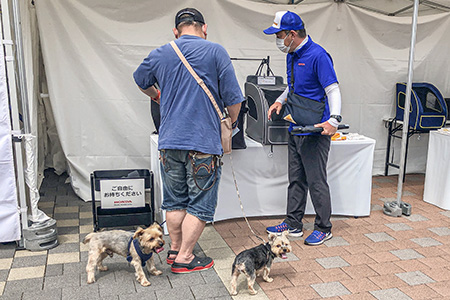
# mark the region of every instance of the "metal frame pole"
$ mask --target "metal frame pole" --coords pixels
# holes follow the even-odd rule
[[[14,54],[14,43],[11,34],[11,25],[9,5],[9,0],[1,0],[3,32],[3,34],[5,49],[5,56],[7,73],[7,77],[9,89],[8,93],[9,95],[11,106],[11,115],[13,131],[13,135],[21,136],[22,132],[19,119],[18,96],[16,86],[15,61]],[[26,185],[24,175],[24,165],[22,144],[15,141],[14,146],[18,194],[20,206],[20,210],[22,229],[28,228],[28,210],[26,196]]]
[[[398,206],[401,206],[402,201],[403,179],[405,172],[406,152],[408,135],[409,123],[409,116],[411,99],[411,95],[413,75],[414,54],[416,39],[417,22],[418,12],[419,0],[414,0],[414,7],[412,23],[412,30],[410,52],[409,58],[408,73],[408,79],[407,83],[405,104],[403,122],[404,122],[402,134],[402,139],[399,169],[398,183],[397,194],[397,202]]]
[[[29,109],[25,69],[23,49],[22,38],[22,32],[20,22],[21,22],[20,15],[20,10],[18,0],[12,0],[13,21],[15,37],[16,51],[17,63],[17,67],[19,82],[19,92],[21,100],[22,114],[22,118],[24,126],[24,134],[31,134],[31,127],[29,113]]]

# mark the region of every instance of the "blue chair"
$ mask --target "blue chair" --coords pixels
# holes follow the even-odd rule
[[[446,122],[448,108],[445,100],[439,90],[432,84],[424,82],[417,83],[413,83],[411,93],[411,102],[409,120],[409,126],[415,130],[428,132],[429,130],[442,128]],[[396,83],[396,96],[396,120],[403,121],[406,92],[406,83]]]

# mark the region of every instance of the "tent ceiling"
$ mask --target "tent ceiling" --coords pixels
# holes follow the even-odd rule
[[[252,1],[279,4],[293,4],[297,5],[332,2],[343,2],[386,15],[397,16],[408,16],[412,15],[414,3],[414,0],[392,0],[384,1],[362,0],[254,0]],[[420,0],[419,11],[419,16],[427,15],[445,12],[450,12],[450,0]]]

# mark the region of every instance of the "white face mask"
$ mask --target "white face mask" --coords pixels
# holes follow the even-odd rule
[[[289,46],[285,46],[284,42],[287,37],[289,34],[283,39],[277,38],[276,39],[276,44],[280,51],[282,51],[284,53],[288,53],[291,46],[293,42],[293,38]]]

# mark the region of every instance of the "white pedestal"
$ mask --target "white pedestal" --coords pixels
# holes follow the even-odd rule
[[[429,144],[427,160],[425,181],[424,188],[424,195],[423,197],[424,201],[450,211],[450,135],[437,132],[438,131],[430,131]]]

